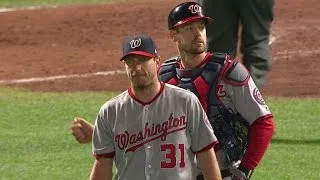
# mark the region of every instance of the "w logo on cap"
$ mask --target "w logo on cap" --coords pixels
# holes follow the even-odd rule
[[[130,43],[130,47],[133,49],[134,49],[141,46],[141,39],[139,38],[137,39],[132,40],[128,43]]]
[[[202,10],[200,6],[196,4],[197,5],[190,5],[188,9],[190,10],[192,14],[201,13],[201,9]]]

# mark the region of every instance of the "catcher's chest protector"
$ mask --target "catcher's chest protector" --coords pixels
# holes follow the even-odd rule
[[[159,69],[159,77],[160,81],[175,85],[182,88],[192,91],[199,99],[203,107],[206,112],[210,122],[213,125],[214,131],[220,143],[228,164],[241,159],[247,146],[247,141],[249,124],[238,114],[233,114],[226,109],[222,102],[217,99],[216,92],[216,83],[227,59],[226,54],[214,54],[209,58],[204,66],[200,68],[195,68],[191,70],[180,70],[179,56],[166,61]]]
[[[226,58],[226,54],[220,54],[218,53],[213,55],[209,58],[204,66],[200,68],[195,68],[191,70],[184,70],[180,69],[179,57],[175,57],[168,60],[160,67],[159,72],[159,77],[160,81],[175,85],[184,89],[192,91],[199,99],[204,109],[207,113],[210,120],[222,113],[226,110],[222,104],[217,100],[215,93],[215,84],[225,62]]]

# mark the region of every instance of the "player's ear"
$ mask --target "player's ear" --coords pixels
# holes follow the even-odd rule
[[[170,30],[169,34],[170,32],[169,36],[170,34],[170,38],[171,38],[173,42],[177,42],[177,31],[175,30]]]
[[[155,57],[154,59],[156,63],[157,67],[159,66],[161,61],[161,57],[159,56]]]

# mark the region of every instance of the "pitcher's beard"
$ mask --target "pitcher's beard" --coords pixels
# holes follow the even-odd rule
[[[153,83],[151,82],[147,83],[137,83],[133,84],[134,88],[138,91],[143,91],[151,87],[152,87]]]
[[[136,89],[140,91],[142,91],[149,88],[147,87],[150,87],[150,84],[139,84],[135,86]]]

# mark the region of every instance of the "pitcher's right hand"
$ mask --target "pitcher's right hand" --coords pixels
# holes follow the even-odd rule
[[[94,125],[83,119],[76,117],[72,122],[71,127],[70,125],[70,130],[72,134],[79,143],[82,144],[90,143],[92,141],[92,137]]]

